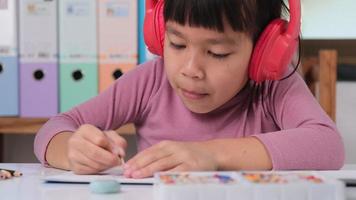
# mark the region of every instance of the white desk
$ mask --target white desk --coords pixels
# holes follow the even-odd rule
[[[105,194],[103,195],[91,193],[87,184],[52,184],[44,183],[41,179],[42,176],[61,173],[64,171],[49,168],[45,168],[37,164],[14,164],[0,163],[0,168],[13,169],[20,171],[24,174],[22,177],[0,181],[0,199],[3,200],[104,200],[108,199],[123,200],[153,200],[153,191],[152,186],[122,186],[122,192],[115,194]],[[349,166],[345,166],[342,171],[329,171],[321,172],[325,175],[334,177],[347,176],[355,178],[356,176],[356,165],[351,165]],[[356,187],[354,188],[346,188],[346,194],[347,200],[356,199]]]

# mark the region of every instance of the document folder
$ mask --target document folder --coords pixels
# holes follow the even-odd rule
[[[19,33],[20,31],[20,85],[20,117],[51,117],[58,113],[58,59],[57,8],[57,1],[55,0],[50,1],[44,0],[21,0],[19,8],[20,24]]]
[[[96,5],[96,1],[82,0],[59,0],[59,28],[60,30],[59,41],[60,68],[59,66],[60,76],[60,112],[66,111],[88,99],[96,95],[98,91],[98,81],[97,72],[98,68],[97,59],[97,50]]]
[[[124,73],[128,71],[137,65],[138,57],[137,43],[138,37],[137,30],[138,26],[137,15],[137,1],[127,0],[100,0],[98,3],[98,13],[99,21],[98,19],[99,41],[99,90],[102,91],[109,87],[112,83]]]
[[[0,92],[1,96],[0,101],[0,116],[15,116],[19,114],[19,107],[18,74],[18,51],[17,44],[16,7],[17,7],[16,2],[18,1],[10,0],[1,0],[0,7]]]

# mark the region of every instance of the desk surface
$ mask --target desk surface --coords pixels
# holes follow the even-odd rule
[[[0,163],[0,168],[15,169],[25,174],[21,177],[0,181],[0,199],[13,200],[64,200],[108,200],[112,199],[119,200],[123,199],[128,200],[153,200],[153,190],[152,186],[122,186],[122,191],[121,193],[105,195],[95,194],[91,193],[87,184],[51,184],[43,183],[41,177],[48,175],[52,175],[64,172],[63,171],[50,168],[45,168],[37,164],[26,164]],[[356,165],[347,165],[340,171],[322,171],[324,175],[335,177],[351,177],[356,178]],[[356,188],[346,188],[346,194],[347,200],[356,199]]]

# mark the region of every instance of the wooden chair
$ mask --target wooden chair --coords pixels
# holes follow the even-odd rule
[[[308,56],[302,57],[301,64],[300,72],[303,76],[305,80],[311,91],[319,102],[322,107],[331,118],[335,121],[336,115],[336,91],[337,69],[337,50],[319,50],[318,56]]]

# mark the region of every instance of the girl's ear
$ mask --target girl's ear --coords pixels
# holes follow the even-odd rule
[[[149,51],[154,54],[161,56],[163,56],[163,50],[165,31],[165,22],[163,12],[164,4],[164,0],[147,0],[146,3],[146,11],[144,23],[144,38],[145,42],[148,47]]]

